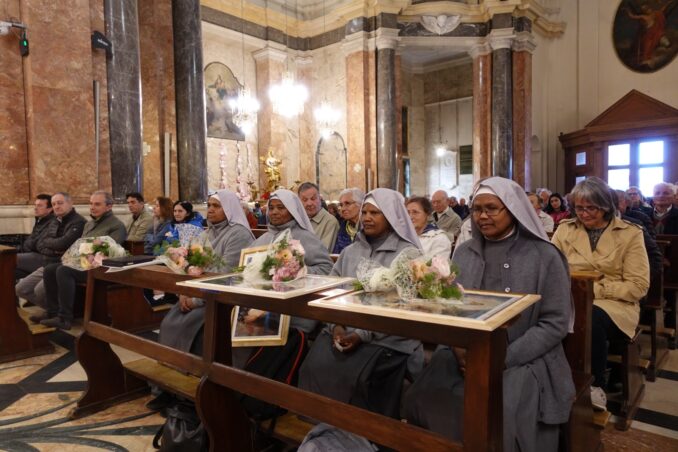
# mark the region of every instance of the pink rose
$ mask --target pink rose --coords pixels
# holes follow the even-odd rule
[[[447,278],[450,274],[450,268],[448,259],[441,256],[436,256],[432,258],[431,264],[430,268],[442,278]]]
[[[187,274],[193,276],[199,276],[203,273],[203,269],[201,267],[193,266],[189,266],[187,270]]]

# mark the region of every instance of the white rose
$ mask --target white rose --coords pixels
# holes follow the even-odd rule
[[[87,243],[82,243],[79,247],[79,254],[92,254],[93,252],[93,245],[90,243],[85,242]]]

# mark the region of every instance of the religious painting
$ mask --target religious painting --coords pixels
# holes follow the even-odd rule
[[[236,97],[241,86],[231,71],[225,64],[214,62],[207,65],[204,72],[207,136],[209,137],[244,141],[245,137],[241,129],[237,127],[233,120],[233,116],[232,111],[229,105],[229,100]]]
[[[622,0],[615,17],[613,28],[613,38],[614,46],[618,56],[625,66],[634,71],[644,73],[652,73],[668,65],[678,53],[678,0]]]
[[[309,305],[319,307],[338,310],[370,314],[385,317],[407,319],[430,323],[461,326],[474,329],[487,330],[495,329],[518,314],[527,307],[540,299],[539,295],[529,295],[480,291],[466,291],[463,300],[425,299],[403,300],[395,290],[387,292],[366,292],[362,291],[340,294],[309,302]]]

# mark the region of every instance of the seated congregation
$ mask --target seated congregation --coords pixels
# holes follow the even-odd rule
[[[650,287],[651,273],[662,273],[664,262],[655,240],[656,234],[678,235],[675,185],[664,183],[656,185],[650,206],[635,187],[619,194],[600,179],[590,176],[565,196],[542,189],[530,194],[512,180],[492,176],[475,184],[469,206],[439,189],[431,198],[416,196],[406,199],[396,191],[379,187],[367,193],[352,187],[341,192],[338,204],[325,205],[318,186],[307,181],[296,192],[284,189],[274,191],[264,206],[250,207],[229,190],[220,190],[209,197],[204,220],[191,203],[156,197],[150,214],[140,193],[126,195],[132,219],[126,226],[112,214],[113,198],[105,191],[91,194],[89,222],[77,213],[67,192],[38,196],[35,201],[36,224],[17,257],[16,296],[43,308],[44,314],[31,316],[31,322],[67,330],[73,325],[76,285],[87,282],[87,272],[64,266],[60,258],[78,238],[108,236],[120,244],[143,241],[144,254],[158,254],[163,242],[179,239],[185,228],[203,230],[220,264],[207,270],[223,274],[238,266],[242,250],[270,244],[287,230],[303,246],[308,274],[356,277],[361,261],[369,259],[387,268],[403,251],[416,250],[427,257],[440,256],[451,259],[459,268],[458,281],[465,289],[540,295],[540,300],[523,311],[507,329],[508,341],[503,373],[503,450],[558,450],[563,447],[563,430],[570,417],[577,390],[562,342],[572,330],[576,315],[571,301],[570,272],[595,271],[602,275],[593,285],[590,362],[593,379],[589,392],[594,410],[607,410],[606,393],[614,393],[622,375],[608,371],[608,353],[616,353],[637,335],[642,303]],[[286,346],[233,348],[233,366],[254,372],[254,358],[290,368],[288,384],[424,428],[456,441],[463,441],[467,351],[341,324],[324,324],[312,319],[292,317]],[[202,354],[206,312],[204,299],[180,295],[160,324],[159,343],[198,355]],[[374,450],[380,446],[325,424],[316,425],[298,450],[324,450],[344,444],[345,450]],[[163,410],[176,399],[156,387],[149,408]],[[262,405],[251,405],[247,412],[256,419]],[[295,356],[289,348],[301,344],[300,353]]]

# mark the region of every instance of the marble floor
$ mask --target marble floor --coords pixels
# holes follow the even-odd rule
[[[76,324],[70,332],[56,331],[51,338],[56,347],[55,353],[8,363],[0,364],[0,450],[13,451],[64,451],[67,447],[70,452],[101,450],[124,451],[153,451],[152,437],[165,420],[144,407],[150,395],[115,406],[107,410],[76,420],[70,420],[68,414],[85,388],[86,377],[73,351],[75,337],[82,329]],[[655,382],[648,382],[643,403],[630,430],[626,432],[616,431],[611,422],[602,434],[605,451],[632,451],[637,452],[678,451],[678,351],[673,350]],[[139,355],[114,347],[123,362],[139,359]]]

